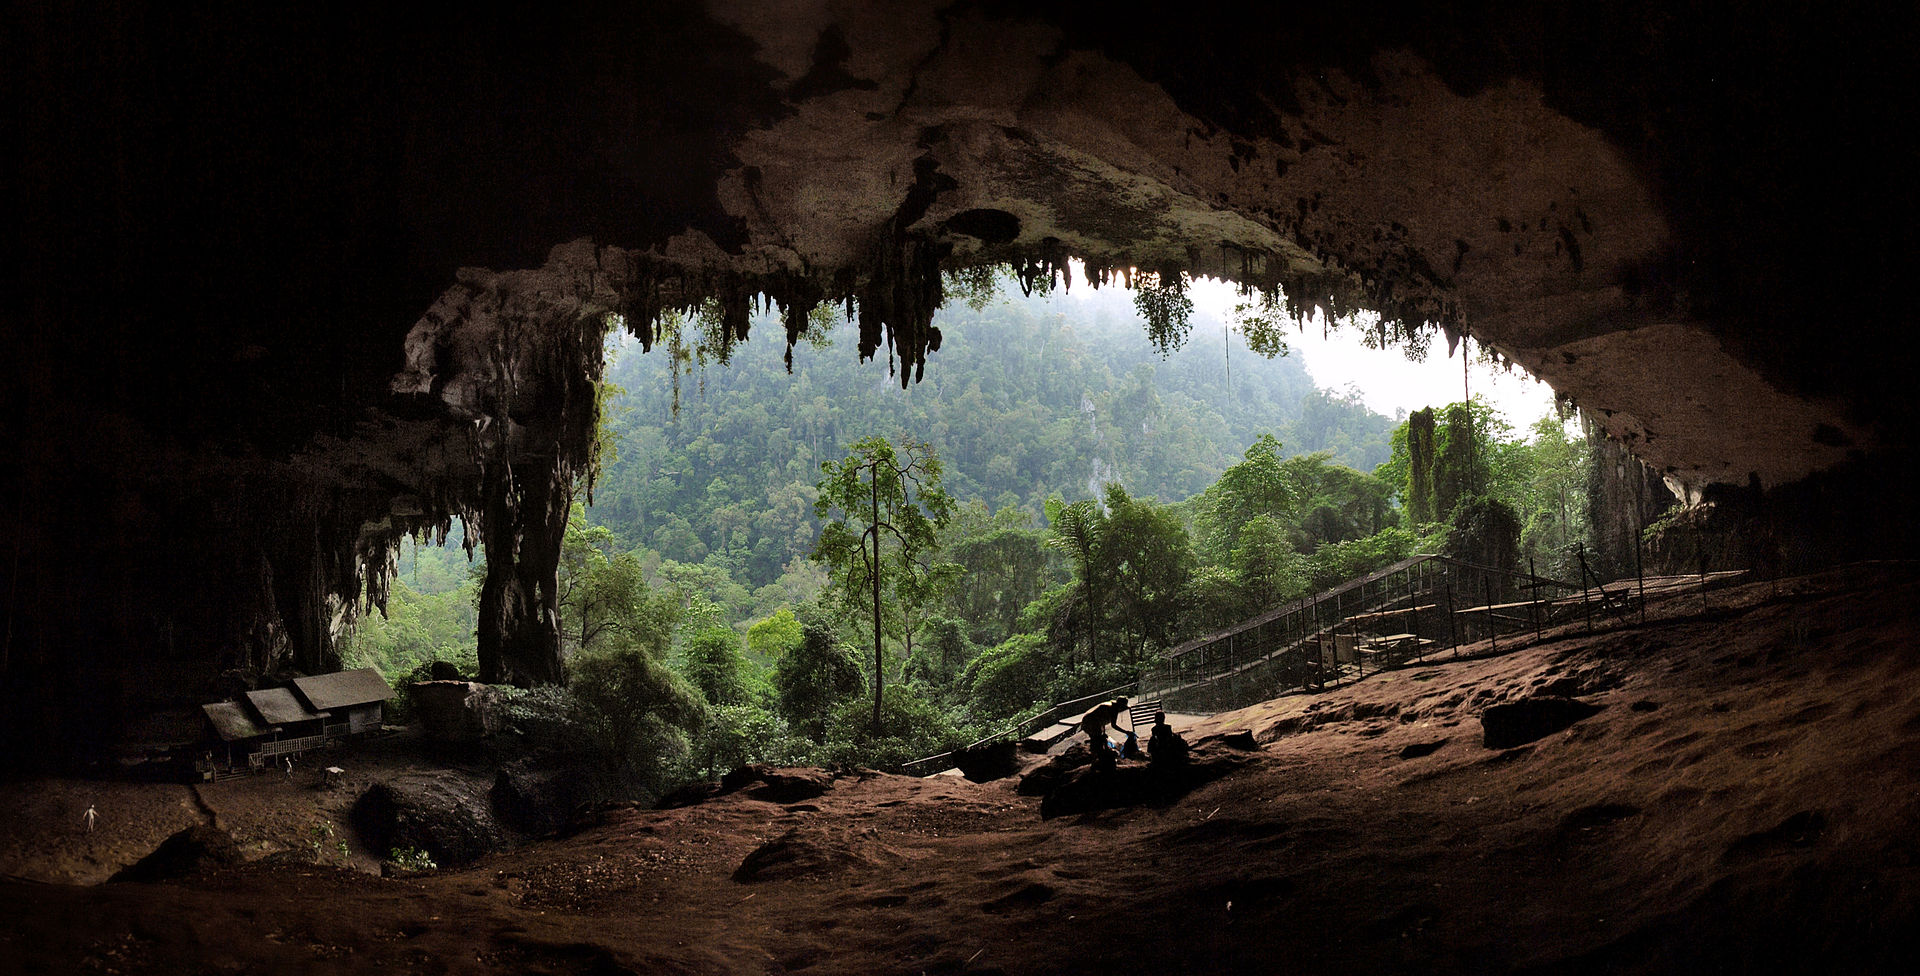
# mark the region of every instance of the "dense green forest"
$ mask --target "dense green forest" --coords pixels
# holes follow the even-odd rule
[[[772,584],[810,552],[819,527],[810,512],[820,467],[866,436],[908,437],[930,443],[944,461],[946,489],[956,498],[1039,514],[1046,497],[1094,498],[1110,480],[1142,495],[1175,500],[1202,492],[1259,434],[1276,434],[1295,454],[1330,449],[1339,462],[1367,471],[1388,459],[1393,421],[1361,407],[1357,397],[1317,390],[1297,358],[1256,356],[1218,321],[1195,321],[1193,340],[1164,358],[1149,342],[1121,289],[1105,289],[1088,296],[1000,297],[977,308],[951,303],[936,321],[945,338],[921,380],[904,387],[881,366],[856,360],[854,327],[843,323],[795,349],[789,376],[778,339],[734,345],[725,364],[641,352],[631,341],[620,346],[607,379],[619,388],[608,421],[619,455],[603,468],[588,515],[629,547],[646,547],[664,560],[713,567],[750,591]],[[755,325],[760,336],[781,334],[770,316]]]
[[[921,382],[904,385],[881,364],[856,362],[851,327],[820,317],[787,366],[773,317],[755,323],[762,340],[723,346],[693,317],[649,354],[616,341],[604,399],[604,453],[589,505],[577,502],[561,563],[561,628],[569,656],[570,687],[512,693],[521,726],[596,745],[612,780],[646,793],[752,761],[896,763],[974,739],[1053,702],[1122,684],[1176,643],[1422,550],[1562,573],[1584,533],[1585,442],[1552,419],[1518,434],[1482,400],[1420,411],[1397,422],[1365,410],[1355,395],[1316,390],[1296,357],[1255,355],[1236,328],[1202,317],[1163,353],[1119,288],[1086,296],[985,294],[941,311],[942,344]],[[474,576],[462,549],[404,546],[386,614],[366,614],[345,644],[350,661],[376,665],[398,680],[438,659],[471,669]]]

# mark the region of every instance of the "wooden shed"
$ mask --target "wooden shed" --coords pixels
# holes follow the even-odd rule
[[[258,751],[264,739],[281,732],[279,728],[258,722],[245,706],[238,702],[220,702],[202,705],[201,709],[214,733],[226,749],[226,765],[231,768],[236,754],[244,758]]]
[[[322,735],[324,724],[329,715],[326,711],[311,708],[287,688],[270,688],[247,692],[244,696],[262,720],[268,724],[278,726],[285,735],[295,737]]]
[[[369,667],[294,679],[292,683],[295,690],[312,710],[331,714],[325,725],[326,736],[333,738],[379,731],[384,721],[384,704],[395,694],[378,670]]]
[[[261,746],[260,752],[269,757],[285,754],[298,754],[325,744],[325,724],[329,716],[328,712],[310,707],[287,688],[271,688],[247,692],[245,697],[264,722],[277,727],[275,737]]]

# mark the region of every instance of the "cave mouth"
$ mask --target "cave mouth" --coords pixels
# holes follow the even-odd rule
[[[1693,500],[1711,501],[1813,561],[1910,551],[1913,529],[1843,513],[1902,508],[1914,426],[1898,248],[1870,248],[1912,192],[1900,156],[1883,152],[1885,112],[1913,89],[1898,32],[1823,9],[1733,22],[1711,10],[1413,11],[1392,3],[1265,11],[1206,3],[1173,20],[1112,18],[1079,4],[896,4],[851,11],[733,3],[620,5],[559,18],[528,12],[452,21],[427,13],[370,21],[299,9],[157,17],[137,2],[102,12],[37,12],[19,33],[21,293],[7,307],[0,493],[15,513],[0,563],[7,616],[0,651],[8,740],[22,757],[101,747],[121,716],[283,672],[337,668],[333,634],[354,603],[381,600],[395,539],[465,520],[489,554],[482,646],[488,677],[527,684],[557,678],[553,564],[573,485],[591,477],[601,345],[611,314],[651,345],[670,315],[710,315],[723,343],[745,339],[755,304],[776,303],[791,343],[816,307],[844,307],[858,322],[860,356],[889,359],[903,385],[923,374],[946,275],[1003,264],[1028,288],[1058,284],[1077,255],[1081,281],[1147,284],[1155,341],[1174,342],[1185,273],[1248,285],[1285,322],[1317,307],[1333,320],[1373,309],[1384,339],[1411,344],[1471,334],[1598,417],[1605,434]]]

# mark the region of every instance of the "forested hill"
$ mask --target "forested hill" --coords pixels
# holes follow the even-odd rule
[[[1091,498],[1105,481],[1119,481],[1134,495],[1177,501],[1203,491],[1263,433],[1277,436],[1289,455],[1330,449],[1334,460],[1366,472],[1388,459],[1393,420],[1367,410],[1353,395],[1316,390],[1297,353],[1269,360],[1254,353],[1218,319],[1196,314],[1190,341],[1165,357],[1150,345],[1127,292],[1112,288],[1029,298],[1007,293],[977,310],[955,300],[935,319],[945,338],[919,382],[904,388],[883,364],[857,361],[855,328],[841,321],[827,333],[828,348],[804,343],[794,350],[791,376],[784,366],[783,328],[770,316],[755,321],[753,340],[733,347],[727,363],[692,364],[675,389],[673,352],[659,347],[645,354],[631,341],[620,347],[608,379],[625,390],[610,401],[608,425],[617,438],[617,457],[601,472],[589,517],[626,544],[684,564],[705,563],[751,589],[768,585],[811,549],[818,530],[811,508],[822,461],[839,459],[856,440],[875,434],[931,442],[946,466],[944,482],[956,499],[1039,512],[1045,497]]]

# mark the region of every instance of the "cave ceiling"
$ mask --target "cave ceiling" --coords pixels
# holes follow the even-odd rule
[[[1148,18],[1089,3],[712,2],[554,5],[448,18],[426,10],[291,10],[252,4],[22,10],[8,80],[19,105],[17,263],[5,448],[18,459],[16,552],[55,547],[64,525],[105,525],[78,544],[129,578],[174,562],[181,539],[214,525],[287,538],[201,556],[193,572],[228,575],[223,597],[273,605],[266,631],[219,640],[311,647],[327,627],[315,594],[345,594],[395,534],[494,512],[503,546],[550,530],[553,499],[525,497],[529,478],[562,483],[584,469],[600,317],[617,312],[647,339],[661,314],[715,297],[738,335],[759,295],[791,311],[853,299],[868,352],[910,375],[938,365],[938,268],[1002,262],[1045,280],[1079,257],[1093,279],[1134,271],[1220,276],[1312,310],[1379,312],[1392,336],[1473,337],[1589,412],[1677,486],[1784,484],[1859,458],[1907,450],[1909,317],[1892,281],[1910,256],[1911,181],[1890,145],[1913,86],[1897,38],[1868,4],[1766,14],[1656,4],[1191,4]],[[540,558],[495,610],[520,620],[540,617]],[[41,598],[80,602],[93,584],[50,570]],[[164,585],[150,604],[192,601]]]

